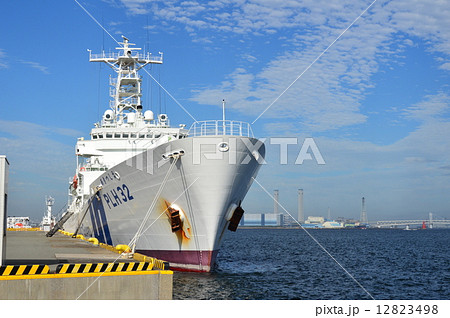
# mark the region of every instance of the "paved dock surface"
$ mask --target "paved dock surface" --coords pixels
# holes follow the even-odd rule
[[[127,262],[136,262],[135,259],[120,258],[120,254],[83,240],[70,237],[57,232],[53,237],[46,237],[46,232],[40,231],[8,231],[6,235],[6,265],[48,265],[50,272],[46,274],[22,274],[26,266],[16,266],[14,274],[10,266],[7,274],[0,275],[0,300],[19,299],[23,300],[90,299],[96,300],[105,299],[115,300],[124,299],[145,299],[149,300],[164,299],[172,299],[173,287],[173,272],[169,270],[141,270],[137,269],[129,271],[130,267],[117,264]],[[118,271],[114,270],[102,272],[79,272],[70,270],[56,273],[56,269],[58,264],[107,263],[116,262]],[[66,268],[74,268],[78,269],[76,265],[71,265]],[[16,275],[19,268],[23,271]],[[127,269],[122,271],[122,267]]]
[[[42,231],[7,231],[6,238],[7,238],[6,249],[6,260],[5,265],[32,265],[36,264],[49,265],[51,272],[55,269],[58,264],[71,263],[106,263],[118,260],[119,254],[100,247],[96,246],[89,242],[67,236],[57,232],[53,237],[46,237],[46,232]],[[120,258],[120,262],[133,262],[136,260]]]

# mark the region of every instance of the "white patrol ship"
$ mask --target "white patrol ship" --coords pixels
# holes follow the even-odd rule
[[[252,183],[264,159],[265,147],[261,141],[254,138],[249,124],[237,121],[221,120],[194,122],[188,131],[183,124],[172,128],[166,113],[155,116],[151,110],[143,110],[141,99],[141,78],[137,72],[149,64],[162,64],[162,55],[141,54],[124,36],[117,53],[92,54],[89,50],[90,62],[105,62],[117,73],[117,78],[110,78],[110,109],[105,111],[101,123],[97,123],[91,131],[89,139],[79,138],[76,147],[77,169],[70,182],[68,215],[71,215],[63,226],[65,230],[87,236],[96,237],[99,241],[110,245],[127,244],[136,252],[168,261],[172,269],[195,271],[210,271],[213,267],[225,229],[236,230],[243,211],[240,205]]]

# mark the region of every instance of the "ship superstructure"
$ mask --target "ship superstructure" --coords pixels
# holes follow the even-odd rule
[[[79,138],[76,145],[77,165],[76,173],[70,182],[68,213],[73,214],[64,225],[67,230],[98,238],[102,242],[113,245],[122,244],[131,244],[134,251],[169,261],[172,268],[199,271],[209,271],[214,263],[225,229],[235,230],[243,211],[240,205],[264,159],[264,144],[253,137],[249,124],[236,121],[218,120],[195,122],[188,131],[183,124],[172,128],[166,114],[155,115],[151,110],[142,111],[142,79],[138,72],[148,64],[162,64],[162,53],[158,56],[143,54],[124,37],[118,53],[89,54],[91,62],[102,62],[108,64],[118,75],[110,80],[110,108],[104,112],[102,120],[91,130],[90,139]]]
[[[56,223],[56,219],[55,216],[52,216],[52,208],[54,204],[54,198],[50,196],[46,196],[45,200],[46,206],[46,212],[43,217],[41,222],[40,227],[43,231],[50,231]]]
[[[79,204],[83,205],[86,199],[90,194],[89,186],[97,177],[101,175],[111,167],[147,149],[155,146],[156,141],[160,144],[174,138],[183,138],[187,136],[187,131],[182,124],[179,128],[171,128],[167,114],[160,114],[156,120],[151,109],[144,112],[141,101],[142,93],[141,85],[142,79],[138,71],[149,64],[162,64],[163,58],[162,53],[156,57],[149,54],[139,54],[140,48],[134,48],[127,38],[123,37],[122,47],[117,48],[120,53],[109,53],[93,54],[89,49],[89,61],[94,62],[102,62],[107,64],[117,73],[117,77],[110,77],[110,108],[104,112],[101,123],[96,123],[91,132],[91,140],[79,138],[76,146],[77,164],[77,172],[74,177],[71,188],[73,195],[81,198]]]

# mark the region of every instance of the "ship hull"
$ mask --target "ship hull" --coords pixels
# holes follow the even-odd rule
[[[232,136],[205,136],[176,140],[139,154],[111,168],[92,183],[91,188],[101,185],[101,190],[91,197],[85,218],[81,213],[76,214],[67,226],[73,230],[81,223],[79,233],[97,238],[101,242],[111,245],[130,244],[137,233],[136,252],[168,261],[173,269],[193,271],[210,271],[213,267],[224,234],[235,209],[240,205],[257,174],[264,157],[264,145],[258,140],[253,138]],[[178,211],[181,222],[175,232],[173,211]],[[175,158],[180,152],[184,153],[181,157]]]
[[[135,252],[148,256],[155,257],[155,258],[168,261],[171,269],[179,271],[200,272],[207,272],[211,271],[214,267],[216,258],[219,250],[210,251],[210,250],[197,251],[175,250],[138,250]]]

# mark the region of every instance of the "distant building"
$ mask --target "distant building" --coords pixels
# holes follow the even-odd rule
[[[240,226],[253,227],[251,226],[258,227],[298,227],[299,225],[298,221],[292,218],[290,215],[281,213],[276,214],[274,213],[259,213],[255,214],[245,213],[241,219]],[[305,222],[301,223],[302,227],[307,228],[344,228],[344,222],[325,219],[324,217],[318,216],[308,216]]]
[[[256,214],[244,213],[243,217],[242,217],[240,225],[243,226],[282,226],[283,222],[284,219],[282,214],[268,213]]]
[[[344,223],[342,222],[327,219],[326,221],[324,217],[314,216],[309,216],[305,222],[302,226],[305,228],[335,228],[335,229],[344,227]]]
[[[279,218],[277,214],[273,213],[269,214],[262,214],[264,217],[264,222],[262,226],[278,226],[280,225],[279,220]]]
[[[262,214],[252,214],[244,213],[244,214],[242,217],[242,225],[245,226],[262,226]]]
[[[322,224],[323,228],[344,228],[344,224],[342,223],[337,222],[333,221],[327,221]]]
[[[323,217],[315,216],[308,216],[307,220],[304,222],[307,224],[320,224],[324,223],[325,219]]]

